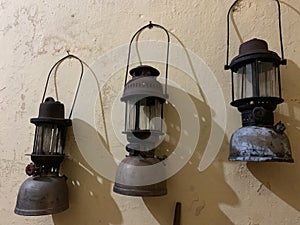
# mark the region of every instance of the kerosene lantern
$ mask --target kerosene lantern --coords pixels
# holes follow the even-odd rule
[[[157,24],[152,24],[151,22],[137,31],[132,38],[129,47],[128,61],[127,65],[126,76],[123,95],[120,100],[126,103],[125,120],[125,129],[123,133],[126,134],[128,143],[126,149],[129,154],[118,166],[115,181],[114,192],[125,195],[134,196],[159,196],[167,194],[166,182],[165,180],[155,183],[147,183],[147,177],[151,176],[151,172],[146,174],[138,172],[140,168],[154,165],[161,161],[155,155],[155,148],[160,142],[163,135],[163,106],[167,98],[167,81],[164,87],[157,79],[160,73],[157,69],[148,65],[141,65],[130,70],[131,80],[127,81],[129,68],[131,45],[136,36],[142,31],[147,28],[157,27],[162,29],[166,32],[168,39],[166,70],[166,81],[168,72],[169,36],[168,31],[163,27]]]
[[[67,56],[59,60],[51,69],[48,76],[41,104],[40,104],[38,117],[30,120],[36,126],[33,150],[31,157],[32,162],[26,168],[26,174],[31,177],[25,180],[19,190],[15,210],[16,214],[27,216],[35,216],[59,213],[69,208],[68,191],[66,181],[66,176],[61,176],[59,173],[59,167],[65,156],[64,151],[67,127],[71,126],[71,116],[83,73],[83,65],[81,60],[77,57],[73,55],[67,55]],[[81,74],[74,100],[69,117],[70,118],[65,118],[65,113],[64,104],[49,97],[45,98],[46,91],[48,86],[49,79],[53,69],[67,58],[76,58],[81,64]]]
[[[284,101],[281,95],[280,65],[286,65],[286,60],[284,59],[282,39],[281,26],[280,5],[278,0],[280,44],[281,44],[282,57],[280,58],[277,53],[269,50],[267,42],[263,40],[254,38],[240,45],[239,51],[239,55],[232,59],[230,65],[228,65],[229,47],[229,22],[230,12],[238,1],[235,1],[228,12],[227,19],[227,64],[224,66],[226,70],[230,69],[232,78],[232,100],[231,105],[238,108],[241,113],[242,119],[242,127],[235,131],[231,138],[229,160],[236,161],[252,161],[265,162],[269,161],[284,162],[293,162],[289,141],[287,136],[284,132],[285,126],[280,122],[274,125],[274,111],[278,105]]]

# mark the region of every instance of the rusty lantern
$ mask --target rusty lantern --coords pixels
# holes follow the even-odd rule
[[[114,187],[114,192],[125,195],[136,196],[159,196],[167,194],[166,181],[162,181],[154,184],[145,184],[143,182],[147,176],[151,176],[151,172],[146,174],[138,172],[139,168],[150,166],[161,161],[155,155],[155,149],[164,134],[163,131],[163,106],[167,98],[166,89],[167,81],[164,87],[157,79],[159,75],[159,71],[151,66],[145,65],[141,65],[130,70],[131,80],[127,81],[130,57],[131,45],[136,36],[143,30],[147,28],[157,27],[162,29],[166,32],[168,39],[166,71],[166,80],[167,80],[168,68],[169,40],[169,35],[166,29],[162,26],[151,23],[143,27],[135,33],[130,42],[125,82],[123,95],[121,99],[126,104],[125,115],[125,131],[122,133],[126,134],[128,143],[125,149],[130,153],[120,164],[117,169]]]
[[[293,162],[290,146],[288,138],[284,132],[285,126],[280,122],[274,125],[274,117],[273,113],[277,106],[284,101],[281,95],[280,65],[286,65],[286,61],[284,58],[282,41],[280,7],[279,1],[277,0],[279,16],[279,28],[282,57],[280,58],[277,53],[269,50],[267,42],[259,39],[253,39],[241,44],[239,51],[239,55],[232,59],[230,65],[228,65],[229,47],[229,21],[230,13],[238,0],[233,3],[227,14],[227,63],[225,66],[225,70],[231,69],[232,85],[232,100],[231,105],[238,108],[241,113],[242,119],[242,127],[235,131],[231,138],[229,160],[236,161],[259,161],[264,162],[268,161],[287,162]]]
[[[81,60],[77,57],[73,55],[68,55],[57,62],[50,71],[48,76],[41,104],[40,105],[38,118],[32,118],[30,121],[36,126],[33,150],[31,157],[32,162],[26,168],[26,174],[31,177],[26,180],[19,189],[15,210],[14,210],[16,214],[27,216],[35,216],[59,213],[69,208],[68,191],[66,181],[66,176],[60,176],[59,171],[59,167],[65,156],[64,151],[67,127],[71,126],[71,116],[83,73],[83,65]],[[81,64],[81,74],[74,100],[70,113],[69,118],[65,119],[65,110],[63,104],[51,97],[45,98],[47,88],[50,76],[54,68],[67,58],[76,58]]]

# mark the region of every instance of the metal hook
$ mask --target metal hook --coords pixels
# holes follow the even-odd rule
[[[152,21],[149,21],[149,26],[148,24],[149,29],[152,29],[153,27]]]
[[[235,5],[241,0],[235,0],[233,4],[231,6],[227,14],[227,47],[226,64],[224,67],[225,71],[226,70],[230,69],[229,62],[229,55],[230,35],[230,28],[229,24],[230,20],[230,14]],[[282,33],[281,18],[281,11],[280,4],[279,0],[274,0],[277,2],[278,10],[278,17],[279,35],[280,40],[281,56],[281,63],[282,65],[286,65],[286,59],[284,59],[284,54],[282,37]]]
[[[55,68],[61,63],[68,58],[73,58],[77,59],[80,63],[81,67],[81,72],[79,80],[75,94],[73,102],[71,108],[69,116],[69,120],[70,119],[74,108],[75,102],[77,98],[78,93],[82,78],[84,70],[83,63],[81,59],[74,55],[70,54],[70,52],[71,51],[67,50],[68,55],[62,58],[53,65],[49,72],[46,82],[42,99],[42,103],[44,102],[45,96],[48,86],[50,77],[54,68]]]

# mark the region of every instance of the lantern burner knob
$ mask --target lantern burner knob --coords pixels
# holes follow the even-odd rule
[[[280,121],[281,122],[279,122],[274,126],[274,130],[278,133],[283,133],[284,132],[286,128],[284,124]]]
[[[27,165],[25,169],[25,171],[28,176],[31,176],[35,174],[36,170],[36,168],[34,164],[32,163],[31,163]]]
[[[266,115],[266,110],[262,107],[255,107],[253,110],[253,115],[255,119],[259,120],[263,119]]]

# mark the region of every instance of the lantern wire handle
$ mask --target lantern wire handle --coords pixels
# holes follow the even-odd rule
[[[235,0],[233,4],[231,6],[227,14],[227,51],[226,60],[226,64],[224,67],[225,71],[226,70],[230,69],[229,62],[229,55],[230,35],[230,24],[229,26],[230,18],[230,14],[234,7],[240,0]],[[286,65],[286,59],[284,59],[284,53],[282,37],[282,33],[281,18],[281,11],[280,4],[279,0],[274,0],[277,2],[278,10],[278,17],[279,35],[280,40],[281,56],[281,63],[282,65]]]
[[[158,24],[152,23],[152,21],[150,21],[149,24],[146,25],[142,27],[135,33],[131,39],[129,46],[128,54],[126,71],[126,75],[124,84],[124,88],[126,84],[128,76],[130,59],[131,55],[131,49],[132,43],[138,34],[140,34],[143,30],[147,28],[152,29],[153,27],[157,27],[165,31],[165,32],[167,36],[167,50],[165,72],[165,79],[166,77],[165,84],[165,94],[167,94],[167,89],[168,71],[169,51],[170,45],[170,36],[168,30],[164,27]]]
[[[79,80],[75,94],[73,102],[71,108],[69,116],[69,120],[70,119],[74,108],[75,102],[77,98],[78,93],[82,78],[84,70],[84,68],[82,60],[76,56],[71,54],[67,51],[68,55],[62,58],[53,65],[49,72],[45,86],[43,95],[42,100],[42,104],[44,101],[45,97],[49,82],[50,78],[51,75],[53,70],[65,60],[68,58],[73,58],[77,59],[80,63],[81,67],[81,72]]]

